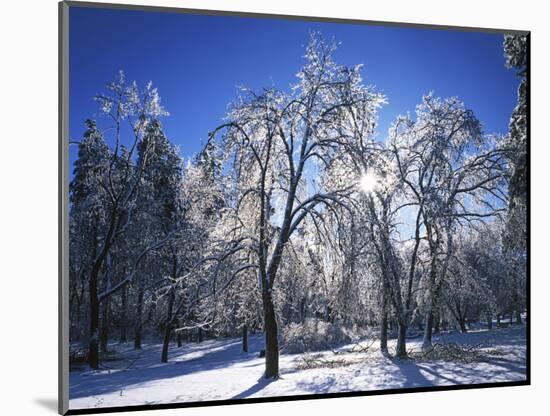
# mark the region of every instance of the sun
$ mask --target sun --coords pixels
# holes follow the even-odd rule
[[[359,183],[359,187],[362,192],[366,193],[370,193],[375,191],[379,184],[379,179],[376,174],[372,172],[368,172],[364,174],[360,177]]]

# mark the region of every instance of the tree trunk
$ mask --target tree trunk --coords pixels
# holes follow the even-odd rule
[[[82,287],[80,296],[76,287],[73,289],[73,293],[71,297],[70,303],[75,309],[74,315],[75,317],[74,322],[71,322],[71,330],[70,339],[80,342],[82,333],[81,326],[81,319],[83,294],[84,286]],[[79,279],[82,280],[82,277]]]
[[[265,361],[266,365],[265,378],[277,378],[279,375],[279,361],[278,338],[278,331],[275,313],[271,295],[266,289],[262,295],[263,301],[265,337]]]
[[[172,324],[173,320],[172,318],[173,310],[175,299],[175,295],[174,290],[172,290],[169,297],[168,304],[167,318],[165,323],[164,334],[163,346],[161,356],[161,362],[166,363],[168,360],[168,355],[169,343],[172,330]]]
[[[90,306],[90,335],[88,353],[88,363],[91,368],[97,369],[99,364],[99,347],[98,343],[99,339],[99,302],[97,290],[97,284],[99,269],[94,268],[90,276],[89,288]]]
[[[398,325],[398,334],[396,350],[396,356],[400,358],[407,358],[406,342],[407,326],[403,322],[399,322]]]
[[[388,352],[388,319],[387,312],[383,312],[380,327],[380,349],[383,354],[387,354]]]
[[[248,330],[247,325],[243,325],[242,332],[242,348],[243,352],[248,352]]]
[[[513,323],[513,315],[515,315],[517,325],[518,324],[522,324],[521,311],[521,305],[520,298],[521,300],[519,285],[519,280],[518,276],[519,274],[517,261],[512,260],[512,270],[511,270],[513,286],[512,307],[510,314],[510,327]]]
[[[144,295],[143,284],[140,282],[138,290],[137,308],[136,315],[136,320],[134,330],[134,349],[141,349],[142,345],[142,323],[143,307]]]
[[[463,317],[462,316],[459,320],[459,324],[461,333],[467,333],[468,331],[466,323],[466,319]]]
[[[99,364],[98,334],[99,324],[99,310],[98,287],[98,280],[100,269],[98,262],[95,262],[90,273],[89,288],[90,318],[90,334],[88,352],[88,363],[91,368],[97,369]],[[93,229],[93,242],[94,240],[92,258],[95,258],[97,254],[97,230],[95,226]]]
[[[498,329],[501,325],[501,319],[500,314],[497,314],[496,319],[497,322],[496,323]]]
[[[300,302],[300,323],[304,323],[306,315],[306,299],[307,298],[303,297]]]
[[[105,260],[113,243],[112,238],[116,225],[114,218],[111,223],[101,250],[99,254],[97,252],[97,230],[94,225],[93,238],[94,243],[92,257],[95,259],[91,270],[89,284],[90,310],[90,336],[88,352],[88,362],[91,368],[97,369],[99,364],[99,305],[98,286],[99,276]],[[116,217],[116,212],[113,212],[112,218]]]
[[[128,289],[126,285],[121,292],[121,308],[120,331],[120,338],[119,343],[123,343],[127,342],[127,326],[128,304]]]
[[[181,331],[176,331],[176,340],[178,344],[178,348],[182,348],[181,347],[183,344],[183,332]],[[177,322],[178,328],[181,327],[181,322],[179,319],[175,322]]]
[[[440,332],[440,323],[441,319],[440,317],[441,315],[439,311],[435,314],[434,321],[434,329],[433,333],[435,334],[439,334]]]
[[[438,243],[433,243],[433,234],[438,235],[437,229],[434,230],[429,224],[425,224],[427,233],[431,256],[432,256],[429,275],[428,307],[425,319],[424,332],[422,350],[428,350],[432,348],[432,340],[434,317],[434,311],[438,305],[437,298],[437,272],[436,268]]]
[[[198,330],[198,340],[197,338],[198,343],[202,343],[203,339],[203,332],[201,327],[199,327]]]
[[[433,311],[432,313],[431,311],[426,314],[423,340],[422,349],[425,350],[432,348],[432,340],[433,316]]]
[[[163,345],[161,356],[161,362],[165,364],[168,360],[168,354],[169,344],[171,331],[171,327],[168,323],[168,325],[166,325],[164,334]]]
[[[102,303],[102,313],[100,337],[100,350],[103,352],[108,352],[109,325],[109,316],[110,312],[109,309],[109,300],[105,299]]]
[[[388,320],[387,301],[387,297],[388,285],[386,284],[387,280],[386,273],[383,276],[383,281],[381,297],[382,297],[381,306],[380,334],[380,349],[383,354],[388,354],[388,348],[387,344],[388,338]]]
[[[517,324],[521,325],[522,323],[521,313],[520,310],[516,310],[516,320]]]
[[[488,330],[492,330],[493,328],[492,318],[493,320],[492,314],[491,312],[487,312],[487,326]]]

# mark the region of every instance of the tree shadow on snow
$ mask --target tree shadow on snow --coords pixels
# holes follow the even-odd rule
[[[401,375],[402,379],[401,383],[404,388],[425,386],[433,384],[420,372],[421,367],[418,366],[414,361],[406,359],[402,359],[394,357],[390,357],[389,359],[395,366],[397,370]]]
[[[252,352],[260,349],[261,342],[250,342],[249,346],[250,350],[249,354],[241,352],[242,344],[234,339],[217,345],[212,351],[202,347],[188,346],[182,350],[174,347],[170,348],[169,362],[164,364],[160,363],[160,356],[161,346],[151,346],[144,351],[136,352],[135,356],[141,356],[139,366],[133,367],[124,371],[75,373],[71,373],[69,385],[70,391],[70,400],[120,391],[123,396],[124,391],[133,386],[146,384],[158,380],[180,377],[194,373],[214,370],[235,364],[250,361],[257,358],[257,353]],[[195,353],[199,348],[203,354],[198,357],[185,358],[186,355]]]
[[[256,384],[255,384],[246,390],[231,398],[232,399],[243,399],[249,397],[265,388],[266,386],[275,381],[277,380],[272,378],[268,379],[267,379],[263,376],[257,380]]]

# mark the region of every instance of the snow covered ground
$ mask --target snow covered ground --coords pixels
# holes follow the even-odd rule
[[[371,345],[367,352],[350,352],[353,345],[344,346],[335,351],[308,354],[280,355],[281,378],[273,382],[263,379],[264,359],[257,356],[263,345],[262,337],[254,336],[249,339],[249,353],[242,353],[240,339],[232,338],[185,344],[181,348],[171,347],[168,364],[160,364],[160,345],[145,345],[142,351],[133,351],[131,344],[113,345],[122,360],[104,362],[105,369],[94,371],[87,370],[70,372],[70,409],[204,401],[224,399],[239,399],[253,397],[361,391],[441,385],[465,384],[525,380],[526,374],[525,327],[517,327],[489,331],[481,330],[465,334],[455,333],[434,337],[434,342],[445,343],[455,342],[464,345],[480,345],[482,357],[470,362],[457,362],[423,359],[401,360],[381,355],[377,343],[365,341],[360,345]],[[408,340],[408,351],[419,351],[421,338]],[[389,341],[390,353],[396,341]],[[304,369],[306,362],[315,367]]]

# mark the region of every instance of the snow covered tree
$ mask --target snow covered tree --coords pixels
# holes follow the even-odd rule
[[[322,215],[321,207],[333,204],[341,204],[353,185],[335,181],[335,187],[320,189],[320,180],[311,177],[308,166],[317,171],[320,179],[330,171],[331,165],[345,147],[356,140],[350,128],[357,111],[367,109],[366,116],[374,116],[383,99],[382,95],[363,85],[359,65],[352,68],[336,64],[332,57],[337,45],[324,42],[318,34],[313,34],[306,51],[306,63],[298,74],[298,82],[290,93],[269,88],[257,93],[245,91],[238,101],[234,103],[227,117],[227,121],[210,135],[213,139],[218,131],[224,130],[224,144],[229,163],[235,172],[239,195],[236,215],[247,230],[247,250],[252,251],[261,284],[266,344],[266,378],[279,377],[279,356],[277,319],[273,302],[273,289],[288,241],[306,218]],[[256,211],[246,210],[246,216],[240,206],[243,200],[253,201]]]
[[[527,101],[528,83],[527,74],[528,52],[528,41],[525,36],[515,35],[505,35],[504,48],[507,67],[513,68],[519,72],[517,74],[520,79],[520,84],[518,90],[518,102],[512,113],[509,129],[509,137],[506,143],[509,147],[507,154],[510,159],[510,172],[509,186],[511,211],[514,211],[515,207],[519,205],[525,205],[527,198],[527,174],[528,170],[527,149]],[[524,225],[526,221],[518,221]]]
[[[402,184],[396,180],[396,165],[391,153],[380,153],[378,157],[379,163],[371,167],[370,171],[362,179],[362,190],[365,195],[364,206],[368,223],[367,234],[380,277],[379,291],[381,299],[381,318],[380,327],[381,349],[387,352],[387,323],[389,311],[394,309],[398,325],[398,335],[396,353],[397,357],[407,357],[406,340],[407,331],[415,306],[413,295],[414,284],[418,280],[416,266],[420,241],[419,234],[419,221],[415,222],[413,230],[415,235],[414,247],[410,256],[410,265],[407,269],[400,253],[405,249],[398,244],[395,237],[399,231],[398,224],[400,211],[414,204],[400,200]]]
[[[177,233],[182,227],[182,204],[180,194],[182,178],[182,160],[176,147],[172,145],[166,137],[158,120],[154,120],[146,126],[144,135],[137,147],[137,165],[143,166],[142,183],[138,192],[136,203],[139,211],[140,221],[136,223],[137,228],[134,232],[139,233],[141,240],[153,242],[164,239]],[[173,239],[155,251],[142,262],[141,269],[148,268],[153,280],[152,284],[157,285],[167,279],[174,281],[179,274],[178,240]],[[162,324],[164,331],[164,341],[162,353],[162,361],[167,361],[168,344],[172,330],[172,324],[171,317],[175,295],[173,289],[167,293],[166,312],[167,317]],[[136,347],[140,347],[140,333],[136,332]],[[136,327],[137,332],[141,327],[141,322],[137,322]]]
[[[448,276],[443,284],[442,293],[443,306],[449,311],[463,333],[468,331],[468,320],[479,320],[481,313],[490,309],[490,304],[494,302],[489,285],[489,277],[483,263],[487,260],[479,249],[476,239],[477,233],[472,230],[463,229],[455,238],[455,252],[449,262],[449,271]]]
[[[527,119],[528,91],[527,66],[528,60],[528,37],[517,35],[505,35],[504,48],[507,67],[517,70],[520,78],[520,84],[518,90],[518,101],[510,120],[508,137],[504,146],[509,163],[508,176],[508,184],[509,202],[507,224],[505,231],[505,249],[507,253],[509,272],[513,278],[514,286],[513,299],[517,322],[521,322],[521,312],[525,302],[524,289],[525,283],[522,277],[526,276],[526,250],[527,228],[527,201],[528,157],[527,153],[528,143]]]
[[[219,168],[216,158],[216,152],[211,143],[207,143],[195,160],[187,164],[173,183],[177,185],[175,194],[177,203],[172,223],[172,229],[177,232],[177,238],[162,249],[170,254],[171,273],[163,281],[157,290],[160,297],[166,299],[167,308],[163,323],[164,337],[161,361],[165,363],[168,359],[168,346],[172,329],[176,330],[179,340],[183,331],[197,329],[201,335],[204,329],[213,328],[218,322],[218,310],[215,305],[219,294],[218,277],[209,267],[211,246],[215,245],[213,232],[220,218],[225,204]],[[166,172],[175,172],[172,168]]]
[[[131,281],[135,273],[135,268],[113,286],[111,280],[106,280],[105,290],[98,292],[98,284],[100,276],[108,266],[107,261],[112,249],[131,223],[134,212],[136,195],[141,182],[145,159],[137,167],[132,167],[136,147],[143,137],[149,123],[168,113],[161,106],[158,91],[149,84],[143,91],[139,91],[136,83],[127,84],[122,70],[118,78],[107,85],[105,93],[95,96],[103,114],[112,122],[113,139],[114,144],[106,164],[99,165],[102,170],[94,185],[95,189],[101,190],[105,197],[100,203],[104,214],[104,223],[96,237],[98,249],[94,254],[88,273],[90,305],[90,338],[88,360],[92,368],[98,368],[99,356],[98,342],[99,332],[99,306],[102,301]],[[146,253],[155,247],[151,246],[146,248],[138,255],[134,267]],[[123,135],[127,137],[130,146],[124,146]],[[111,276],[107,271],[104,276]],[[127,122],[127,129],[123,128]],[[124,147],[129,150],[123,152]]]
[[[98,339],[99,315],[99,304],[93,301],[97,296],[99,282],[97,273],[90,275],[97,255],[101,248],[100,242],[103,234],[108,214],[106,208],[108,195],[101,185],[106,181],[105,173],[108,169],[112,154],[94,120],[86,120],[87,129],[78,145],[78,157],[74,165],[74,175],[70,185],[70,200],[71,204],[70,219],[70,227],[71,285],[73,294],[79,302],[78,315],[80,321],[80,311],[84,293],[88,293],[90,300],[88,304],[90,309],[89,314],[90,329],[87,340],[97,348]],[[80,284],[81,288],[76,287]]]
[[[428,275],[423,277],[425,296],[423,300],[425,312],[424,338],[423,347],[430,349],[434,316],[448,270],[449,261],[454,250],[453,237],[458,226],[479,222],[505,211],[506,196],[503,189],[504,156],[490,137],[483,135],[480,123],[471,112],[456,98],[441,100],[430,95],[424,97],[416,112],[416,120],[406,117],[399,118],[391,134],[391,149],[397,161],[399,179],[404,183],[417,210],[417,235],[415,247],[420,247],[420,225],[427,245],[428,259]]]

